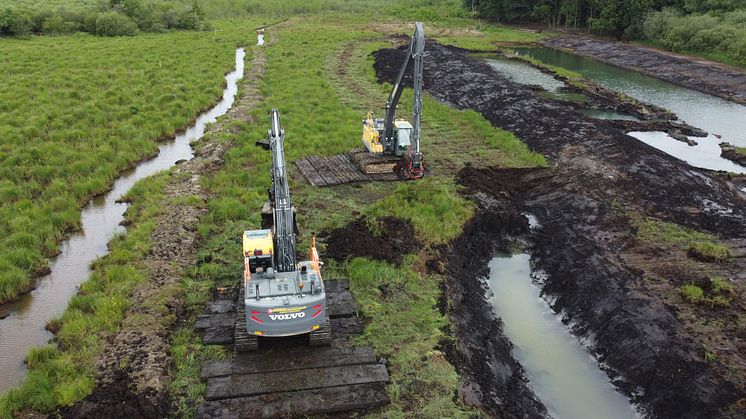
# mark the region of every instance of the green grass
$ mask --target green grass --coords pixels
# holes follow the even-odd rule
[[[705,300],[705,295],[704,290],[700,287],[694,284],[686,284],[681,287],[681,292],[684,299],[690,303],[695,304],[699,303]]]
[[[159,213],[163,187],[168,175],[157,175],[136,184],[127,196],[133,203],[126,215],[127,220],[134,223],[126,235],[117,236],[110,243],[110,254],[98,260],[94,265],[94,271],[90,279],[82,285],[78,294],[72,298],[68,307],[62,317],[53,323],[60,328],[56,336],[58,344],[33,349],[28,356],[28,375],[21,386],[0,397],[0,418],[9,418],[19,411],[32,410],[48,413],[60,406],[69,405],[79,400],[89,393],[95,384],[96,375],[95,360],[102,347],[102,336],[117,331],[130,302],[128,298],[133,289],[148,277],[145,271],[138,263],[150,248],[150,235],[155,226],[151,219]]]
[[[394,192],[371,206],[364,213],[372,220],[382,216],[393,216],[411,221],[414,225],[418,238],[426,244],[438,244],[445,243],[459,234],[464,223],[473,215],[474,209],[473,203],[462,198],[456,193],[456,187],[446,180],[432,177],[415,182],[408,182],[399,184]]]
[[[701,241],[697,242],[694,242],[689,245],[688,254],[696,259],[714,262],[722,262],[726,260],[730,257],[730,249],[726,246],[709,241]]]
[[[710,281],[707,292],[700,286],[693,284],[685,284],[680,289],[681,294],[686,301],[692,304],[697,304],[709,306],[711,308],[725,308],[730,306],[733,300],[737,295],[733,284],[728,280],[718,276],[710,277]]]
[[[735,147],[736,153],[742,156],[746,156],[746,147]]]
[[[144,158],[157,153],[157,140],[170,137],[218,99],[224,86],[223,74],[234,66],[234,50],[237,45],[254,43],[253,31],[245,29],[258,25],[258,20],[218,24],[220,31],[212,33],[185,32],[120,39],[106,39],[82,34],[64,37],[35,37],[28,40],[4,39],[0,41],[0,83],[4,87],[0,95],[0,205],[0,301],[14,298],[29,285],[34,275],[46,266],[46,258],[56,253],[66,233],[79,227],[79,208],[93,196],[106,190],[118,173]]]

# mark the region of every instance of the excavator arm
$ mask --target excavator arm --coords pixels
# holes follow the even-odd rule
[[[409,50],[400,69],[392,90],[386,102],[386,110],[384,128],[384,149],[388,152],[393,152],[396,142],[394,136],[394,124],[396,108],[403,92],[402,80],[411,59],[413,63],[413,85],[414,95],[413,118],[413,131],[411,141],[412,161],[413,169],[420,171],[422,157],[420,151],[420,120],[422,108],[422,100],[421,95],[423,80],[423,58],[425,42],[423,23],[416,22]]]
[[[284,132],[280,123],[280,112],[276,109],[271,110],[271,124],[268,134],[268,140],[272,155],[272,186],[270,190],[270,197],[273,203],[273,217],[275,261],[275,271],[280,272],[290,272],[296,270],[296,240],[295,236],[293,212],[284,155]]]

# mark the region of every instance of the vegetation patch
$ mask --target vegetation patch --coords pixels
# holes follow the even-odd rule
[[[691,243],[688,248],[688,254],[692,257],[699,260],[707,262],[722,262],[726,260],[730,257],[730,249],[726,246],[709,241],[700,241]]]
[[[0,99],[0,301],[12,299],[28,288],[34,275],[43,271],[47,265],[47,258],[57,253],[60,242],[68,232],[79,227],[79,210],[90,198],[107,190],[119,172],[158,152],[157,140],[171,137],[221,97],[225,73],[235,65],[235,46],[255,42],[246,27],[254,27],[258,21],[246,21],[241,23],[219,24],[219,33],[176,33],[112,40],[85,35],[55,38],[38,37],[28,40],[5,39],[0,42],[0,83],[4,86]]]
[[[718,276],[714,276],[699,284],[691,283],[681,286],[680,291],[684,299],[691,304],[699,304],[709,306],[710,308],[721,307],[729,307],[733,301],[737,296],[735,289],[732,283],[728,280]]]

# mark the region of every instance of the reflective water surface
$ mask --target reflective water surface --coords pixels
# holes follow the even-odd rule
[[[496,313],[502,319],[505,334],[515,346],[513,354],[525,369],[529,383],[553,417],[566,419],[627,419],[640,417],[628,399],[612,387],[607,376],[577,338],[573,336],[540,296],[540,289],[532,280],[529,254],[498,254],[489,264],[490,272],[488,284],[493,295],[490,298]]]

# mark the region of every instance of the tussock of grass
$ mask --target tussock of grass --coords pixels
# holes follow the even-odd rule
[[[694,284],[686,284],[681,287],[681,292],[685,300],[692,304],[696,304],[701,302],[705,300],[705,295],[704,290],[700,287]]]
[[[365,210],[369,220],[384,216],[393,216],[409,220],[414,224],[418,237],[423,243],[432,244],[444,243],[458,235],[464,223],[473,215],[474,207],[472,203],[460,197],[456,192],[456,187],[447,181],[432,177],[413,182],[407,182],[399,184],[394,193],[379,201]]]
[[[637,228],[637,237],[639,242],[646,243],[663,243],[677,246],[682,248],[692,257],[703,261],[712,262],[721,262],[727,260],[730,256],[730,249],[726,246],[716,242],[716,237],[710,234],[696,231],[676,224],[649,217],[641,217],[635,214],[630,214],[630,221],[633,227]]]
[[[689,245],[688,254],[696,259],[711,262],[721,262],[727,260],[730,256],[730,249],[726,246],[709,241],[702,241],[698,242],[694,242]]]

